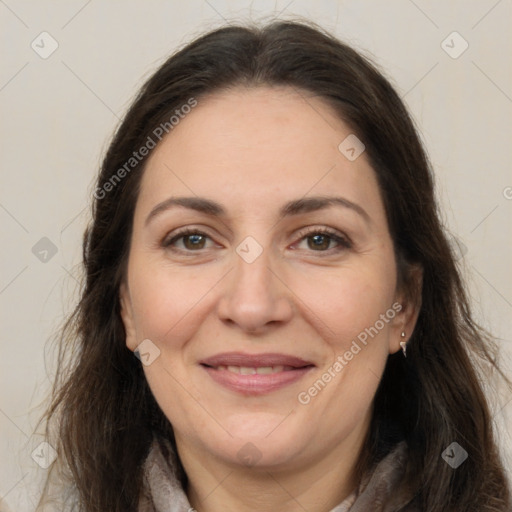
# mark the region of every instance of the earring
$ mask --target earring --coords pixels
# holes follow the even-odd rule
[[[406,341],[404,340],[406,335],[404,331],[402,331],[401,335],[402,341],[400,341],[400,345],[402,349],[404,357],[407,357],[406,353],[407,345]]]

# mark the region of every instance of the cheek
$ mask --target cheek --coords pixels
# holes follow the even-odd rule
[[[304,300],[303,313],[328,342],[336,352],[347,350],[353,340],[377,323],[378,330],[383,334],[387,331],[388,322],[379,321],[380,315],[385,314],[391,310],[395,292],[395,271],[387,265],[384,258],[380,261],[372,263],[368,260],[361,265],[343,268],[331,273],[319,272],[314,276],[307,278],[298,276],[296,281],[295,288],[299,297]]]
[[[131,281],[131,291],[136,320],[137,329],[139,337],[149,338],[158,343],[164,343],[168,344],[169,340],[183,340],[193,333],[202,320],[209,295],[215,287],[219,279],[216,273],[180,268],[174,268],[165,264],[155,265],[147,264],[138,266],[137,272],[132,274]]]
[[[152,264],[145,262],[131,275],[131,286],[139,340],[148,338],[158,346],[160,353],[153,363],[143,368],[147,381],[157,402],[173,426],[179,431],[199,431],[207,428],[212,419],[205,412],[200,391],[196,387],[189,374],[190,366],[189,347],[193,345],[189,342],[199,330],[211,308],[212,293],[220,278],[211,269],[201,272],[197,269],[174,268],[164,263]]]
[[[318,330],[323,332],[323,338],[330,350],[321,371],[303,391],[300,404],[306,403],[313,415],[320,415],[328,425],[340,424],[340,418],[344,418],[338,434],[342,436],[367,414],[387,360],[389,348],[389,328],[396,313],[392,307],[395,294],[395,275],[392,258],[390,265],[385,258],[367,258],[364,264],[345,268],[325,281],[319,273],[314,286],[308,280],[301,292],[309,298],[308,303],[312,311],[310,318]]]

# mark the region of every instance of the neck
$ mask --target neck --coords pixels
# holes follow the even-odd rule
[[[364,436],[359,432],[354,432],[334,449],[328,450],[306,464],[296,464],[300,469],[249,468],[230,465],[213,457],[205,458],[204,452],[178,449],[184,467],[188,477],[187,494],[191,505],[198,512],[247,512],[257,510],[279,510],[285,512],[294,512],[306,510],[310,512],[326,512],[338,505],[354,491],[357,485],[354,469],[363,446]]]

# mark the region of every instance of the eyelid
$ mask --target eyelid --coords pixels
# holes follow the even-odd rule
[[[161,241],[161,245],[165,248],[171,247],[171,244],[175,242],[181,238],[190,235],[198,235],[203,236],[207,238],[214,243],[220,245],[214,241],[213,237],[204,230],[199,228],[187,226],[182,228],[178,228],[172,232],[167,234]],[[193,251],[184,251],[187,252],[195,252]]]
[[[338,251],[344,249],[349,249],[353,247],[353,244],[350,238],[344,233],[332,228],[325,226],[310,226],[301,229],[297,234],[298,240],[294,245],[302,241],[309,236],[316,234],[326,235],[337,242],[338,246],[325,251],[310,251],[320,253],[329,254],[334,251]]]

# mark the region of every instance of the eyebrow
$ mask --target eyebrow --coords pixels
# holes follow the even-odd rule
[[[280,209],[279,214],[280,219],[290,216],[314,212],[334,206],[340,206],[353,211],[360,215],[367,223],[371,224],[371,219],[368,213],[359,205],[345,198],[336,196],[315,196],[313,197],[306,197],[288,202]],[[173,197],[165,200],[154,207],[147,217],[145,223],[146,225],[154,218],[165,211],[177,207],[181,207],[193,210],[210,216],[225,217],[227,212],[220,204],[210,199],[199,197]]]

